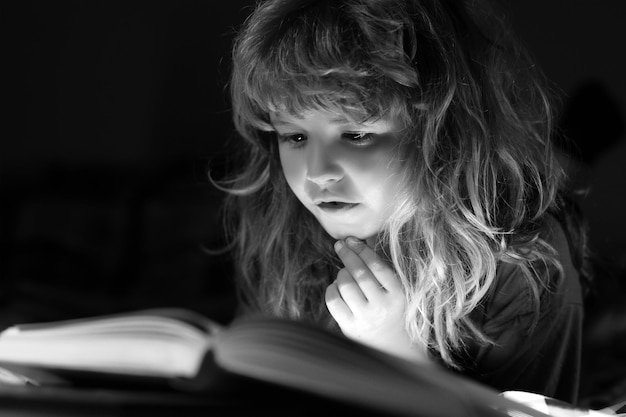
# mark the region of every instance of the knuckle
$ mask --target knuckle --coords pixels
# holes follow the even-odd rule
[[[346,268],[342,268],[338,273],[337,275],[336,282],[339,283],[344,283],[350,280],[351,279],[351,275],[350,274],[347,270]]]
[[[338,294],[336,293],[328,293],[327,291],[325,298],[326,303],[328,308],[332,315],[334,311],[336,311],[339,306],[341,301],[342,301]]]
[[[367,259],[367,263],[369,267],[372,272],[380,273],[389,271],[390,269],[389,265],[387,263],[377,256]]]
[[[325,295],[327,299],[335,293],[336,293],[336,284],[334,283],[332,283],[326,288]]]
[[[372,271],[382,271],[384,270],[386,266],[381,260],[377,259],[372,259],[369,264]]]
[[[361,280],[365,277],[367,272],[366,269],[358,267],[359,268],[355,268],[352,272],[352,276],[353,276],[355,280]]]

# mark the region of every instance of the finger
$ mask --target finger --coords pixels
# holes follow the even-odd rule
[[[338,255],[344,264],[345,268],[350,275],[360,288],[367,300],[374,300],[382,294],[381,288],[381,284],[376,278],[362,259],[353,249],[346,245],[341,240],[335,243],[335,249]]]
[[[338,245],[338,254],[351,274],[361,287],[366,297],[370,300],[374,300],[382,296],[388,291],[398,291],[401,287],[393,269],[388,266],[376,253],[363,242],[353,238],[348,238],[344,246]]]
[[[342,298],[350,308],[352,312],[356,312],[365,305],[368,301],[365,295],[359,285],[347,270],[346,268],[342,268],[338,273],[335,283]]]
[[[325,294],[325,299],[327,307],[331,315],[335,320],[340,325],[351,319],[354,316],[348,305],[344,301],[341,297],[337,286],[334,282],[327,287]]]
[[[371,273],[382,287],[391,292],[402,291],[403,289],[402,285],[395,272],[373,249],[366,245],[363,241],[351,237],[346,240],[346,244],[354,253],[366,266]]]

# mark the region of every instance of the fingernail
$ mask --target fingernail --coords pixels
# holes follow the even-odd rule
[[[334,249],[337,251],[341,250],[342,247],[343,249],[343,243],[341,240],[337,240],[334,245]]]
[[[349,245],[354,246],[358,246],[364,243],[363,242],[363,241],[353,237],[348,237],[346,240]]]

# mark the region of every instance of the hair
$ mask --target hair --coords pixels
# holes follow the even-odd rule
[[[447,364],[456,368],[455,352],[462,350],[466,336],[487,344],[491,341],[471,321],[470,314],[489,293],[500,261],[521,266],[537,312],[542,284],[535,270],[537,263],[560,267],[554,250],[538,235],[547,212],[555,210],[564,175],[554,156],[550,142],[553,118],[551,101],[543,76],[507,28],[505,20],[478,1],[444,0],[271,0],[259,4],[241,29],[234,45],[232,78],[230,85],[235,127],[241,138],[242,168],[218,185],[228,191],[225,207],[228,234],[233,244],[240,301],[250,310],[333,325],[324,301],[325,288],[334,280],[341,263],[332,249],[334,241],[291,192],[282,173],[274,130],[269,121],[269,113],[278,110],[296,115],[311,109],[336,111],[362,121],[383,118],[397,119],[406,127],[397,153],[403,164],[400,179],[403,191],[396,196],[395,211],[378,237],[377,248],[393,266],[404,287],[407,303],[405,326],[415,345],[436,351]]]

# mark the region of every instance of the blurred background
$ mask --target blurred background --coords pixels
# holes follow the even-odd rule
[[[4,104],[0,156],[0,327],[17,322],[51,320],[162,306],[181,306],[195,309],[224,324],[234,316],[234,302],[228,258],[208,255],[203,248],[218,248],[224,244],[218,212],[222,194],[211,187],[206,176],[211,159],[216,170],[221,169],[226,140],[232,135],[228,99],[224,86],[228,78],[230,43],[237,28],[250,11],[253,0],[208,1],[176,0],[129,1],[27,0],[0,3],[4,77],[0,93]],[[589,222],[592,246],[606,266],[592,305],[593,317],[588,345],[597,350],[587,368],[600,369],[597,358],[608,357],[610,367],[626,348],[623,308],[615,300],[624,288],[622,271],[626,268],[626,221],[624,217],[626,186],[626,140],[623,128],[626,117],[626,2],[619,0],[499,0],[510,12],[512,25],[552,81],[561,101],[559,116],[560,137],[569,137],[572,144],[562,147],[562,158],[575,185],[586,191],[577,198]],[[589,396],[616,389],[616,374],[591,376],[586,387]],[[622,356],[620,376],[626,370]]]

